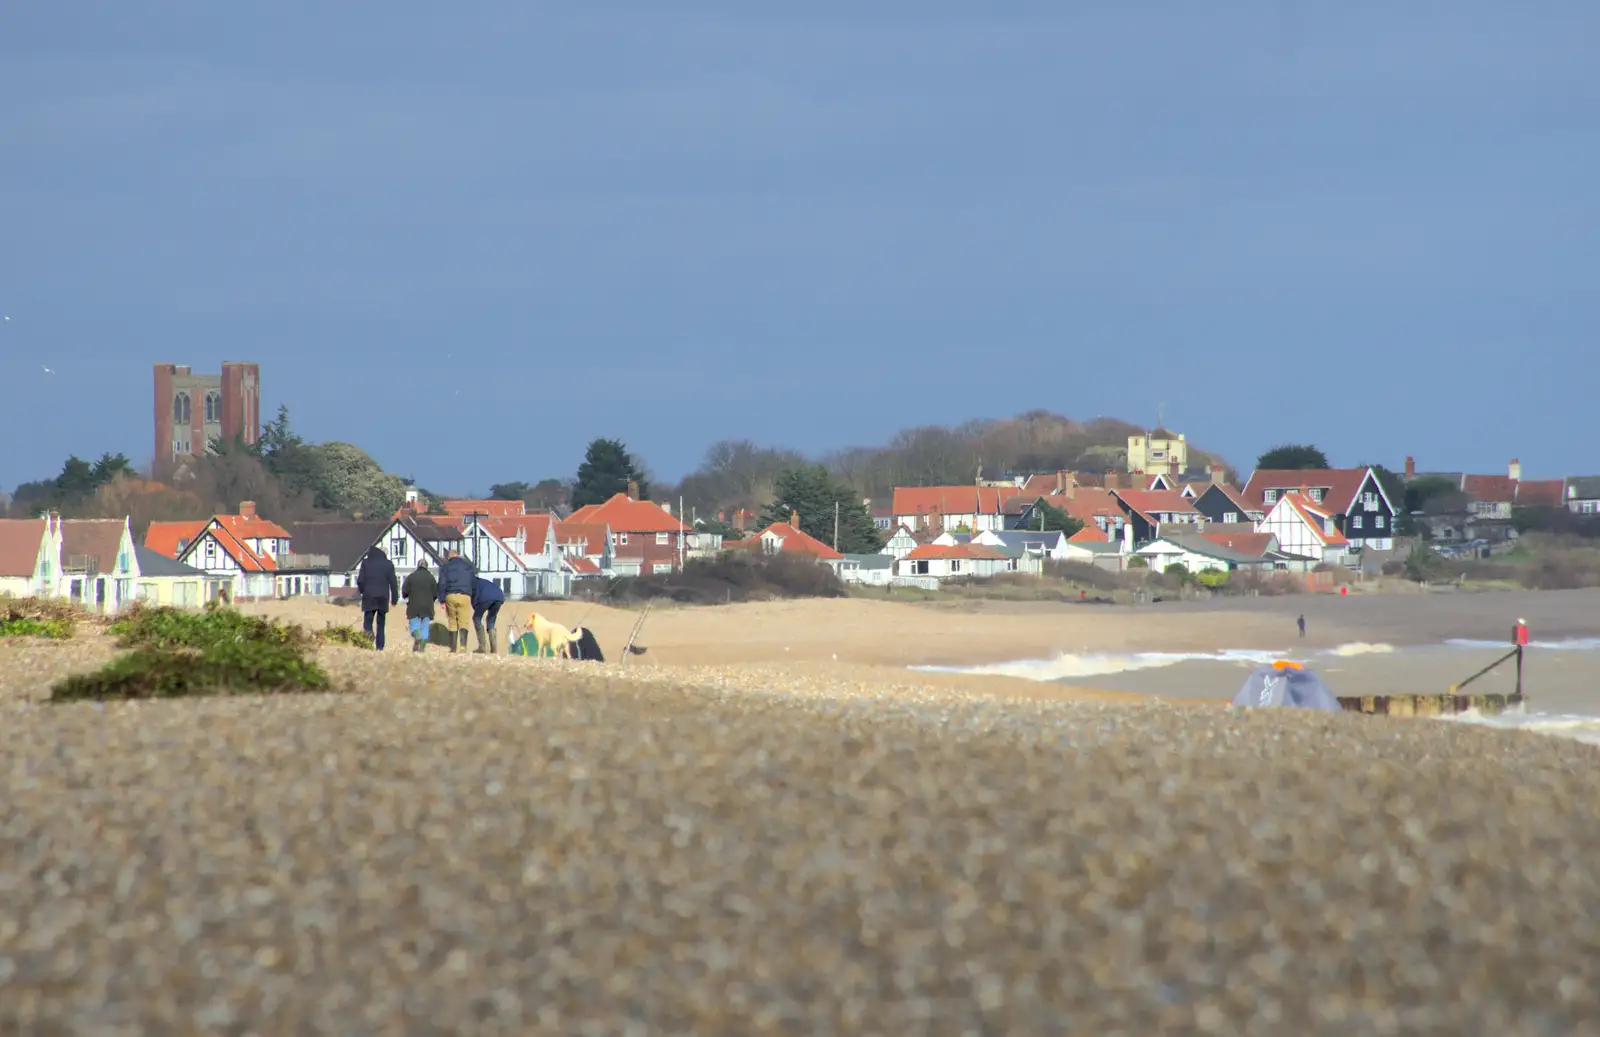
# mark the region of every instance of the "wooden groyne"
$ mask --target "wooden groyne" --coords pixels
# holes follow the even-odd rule
[[[1480,694],[1439,693],[1435,694],[1361,696],[1341,696],[1337,699],[1344,711],[1379,715],[1424,717],[1456,715],[1474,711],[1481,715],[1492,715],[1527,712],[1527,699],[1521,694],[1484,693]]]

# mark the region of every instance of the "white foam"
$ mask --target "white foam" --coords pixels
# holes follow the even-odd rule
[[[1600,745],[1600,717],[1576,714],[1528,713],[1508,713],[1485,715],[1473,710],[1439,719],[1510,730],[1518,730],[1575,740],[1587,744]]]
[[[1545,650],[1572,651],[1590,651],[1600,649],[1600,638],[1574,638],[1552,641],[1531,641],[1527,647]],[[1496,641],[1465,639],[1449,639],[1444,643],[1451,647],[1483,649],[1510,649],[1510,641]]]
[[[1395,646],[1386,643],[1353,642],[1336,646],[1319,654],[1341,657],[1347,657],[1371,654],[1384,654],[1396,652]]]
[[[1088,653],[1079,654],[1063,653],[1051,659],[1022,660],[966,667],[942,666],[912,666],[914,670],[1008,676],[1044,682],[1064,680],[1170,666],[1185,662],[1217,662],[1256,665],[1269,663],[1283,657],[1279,653],[1254,649],[1230,649],[1208,653],[1204,652]]]

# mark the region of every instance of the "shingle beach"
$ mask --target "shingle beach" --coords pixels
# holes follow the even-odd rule
[[[82,647],[8,647],[0,729],[0,1033],[1100,1034],[1600,1034],[1600,750],[1564,740],[1435,722],[1001,697],[842,667],[625,667],[324,649],[323,661],[354,693],[95,706],[30,703]]]

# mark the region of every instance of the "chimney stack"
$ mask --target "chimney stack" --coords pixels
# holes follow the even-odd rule
[[[1209,480],[1213,485],[1223,485],[1225,476],[1224,468],[1220,465],[1208,465],[1207,469]]]
[[[639,499],[639,490],[637,480],[630,479],[628,482],[628,499],[636,501]]]
[[[239,512],[240,517],[247,519],[255,519],[257,516],[255,501],[240,501],[238,514]]]
[[[1413,456],[1407,455],[1405,459],[1404,475],[1407,480],[1414,478],[1416,473],[1415,460]]]
[[[1519,459],[1513,459],[1509,462],[1508,469],[1508,474],[1510,479],[1514,481],[1520,482],[1522,478],[1522,471]]]

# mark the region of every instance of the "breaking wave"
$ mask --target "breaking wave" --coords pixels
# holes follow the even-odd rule
[[[1340,645],[1317,654],[1339,657],[1348,657],[1372,654],[1384,654],[1396,652],[1395,646],[1386,643],[1353,642]]]
[[[1571,714],[1527,713],[1506,713],[1495,715],[1483,715],[1473,710],[1462,714],[1438,718],[1445,721],[1465,723],[1508,730],[1524,731],[1573,740],[1592,745],[1600,745],[1600,717]]]
[[[1045,682],[1056,681],[1163,667],[1186,662],[1218,662],[1254,665],[1269,663],[1283,656],[1279,653],[1262,650],[1245,649],[1204,652],[1086,653],[1080,654],[1064,653],[1050,659],[1022,660],[974,666],[913,666],[913,670],[1007,676]]]
[[[1600,649],[1600,638],[1574,638],[1552,641],[1531,641],[1528,647],[1546,650],[1571,651],[1590,651]],[[1451,647],[1481,649],[1510,649],[1509,641],[1497,641],[1466,639],[1448,639],[1445,644]]]

